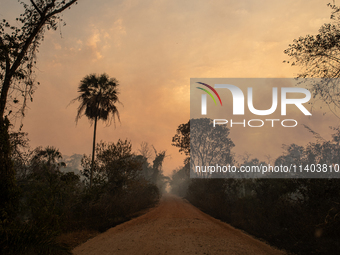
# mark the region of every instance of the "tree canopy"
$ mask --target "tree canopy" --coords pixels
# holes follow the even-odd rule
[[[287,61],[283,61],[293,65],[301,66],[301,72],[296,76],[299,78],[322,78],[307,83],[313,94],[314,98],[318,97],[324,101],[329,106],[331,111],[336,114],[334,110],[340,108],[340,87],[337,78],[340,78],[340,8],[334,4],[327,4],[331,9],[331,20],[329,23],[322,25],[317,35],[311,35],[301,36],[297,39],[294,39],[292,44],[283,52],[291,58]]]
[[[56,30],[61,19],[60,14],[78,1],[76,0],[63,0],[59,1],[53,0],[30,0],[28,4],[24,1],[18,1],[24,6],[24,11],[16,21],[19,26],[11,25],[6,19],[0,20],[0,87],[1,91],[0,98],[0,118],[2,119],[5,113],[9,114],[12,110],[7,107],[10,100],[12,106],[22,100],[19,110],[23,115],[27,99],[31,100],[35,89],[34,85],[35,81],[34,69],[36,62],[36,57],[40,43],[44,38],[45,29],[51,30]]]
[[[34,69],[36,62],[36,57],[40,43],[43,39],[45,29],[56,29],[61,19],[60,14],[78,1],[76,0],[31,0],[29,1],[18,1],[24,7],[24,11],[16,20],[16,25],[11,25],[9,21],[5,19],[0,20],[0,173],[1,177],[0,182],[0,194],[1,192],[0,207],[1,211],[0,220],[5,219],[9,219],[10,215],[14,215],[16,210],[15,205],[17,201],[16,196],[17,192],[15,178],[15,172],[11,158],[12,153],[11,150],[10,137],[8,131],[10,123],[7,117],[12,111],[19,111],[23,115],[27,100],[28,99],[32,100],[34,89],[35,80]],[[17,106],[20,102],[20,106],[15,110],[13,104]]]
[[[84,115],[92,122],[94,122],[93,148],[92,151],[92,161],[90,182],[90,186],[92,186],[92,179],[93,173],[95,152],[96,136],[97,121],[100,120],[110,123],[112,119],[114,122],[116,116],[119,120],[119,113],[115,103],[119,102],[118,97],[118,92],[117,88],[119,84],[115,78],[110,78],[106,73],[100,75],[92,74],[85,76],[81,81],[78,90],[80,94],[78,97],[71,101],[72,102],[78,101],[80,102],[77,113],[76,120],[77,121]]]

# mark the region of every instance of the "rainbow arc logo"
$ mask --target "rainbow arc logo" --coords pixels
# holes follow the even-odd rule
[[[207,84],[201,82],[197,82],[197,83],[207,87],[208,88],[215,93],[215,94],[218,98],[221,105],[222,107],[222,102],[220,97],[216,90],[211,86]],[[210,92],[206,89],[199,87],[195,87],[204,91],[208,94],[210,95],[210,96],[213,100],[216,106],[217,104],[217,103],[214,97],[211,92]]]
[[[201,99],[202,104],[201,107],[201,113],[202,115],[206,115],[207,113],[207,98],[206,94],[202,94]],[[202,85],[206,87],[212,91],[218,98],[221,105],[222,107],[222,102],[220,97],[216,90],[211,86],[207,84],[201,82],[197,82],[197,83]],[[195,88],[197,88],[204,91],[205,92],[212,98],[215,104],[216,106],[217,104],[217,103],[212,93],[206,89],[205,88],[197,87]]]

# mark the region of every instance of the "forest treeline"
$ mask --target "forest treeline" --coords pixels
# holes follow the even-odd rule
[[[332,139],[326,140],[309,128],[307,128],[315,137],[315,141],[302,145],[291,144],[285,146],[283,154],[272,162],[260,162],[257,158],[246,157],[239,163],[232,152],[234,144],[229,137],[229,131],[228,127],[208,128],[213,125],[208,119],[202,120],[192,119],[187,123],[181,124],[172,140],[174,145],[187,156],[183,167],[173,173],[171,181],[173,192],[187,198],[190,202],[211,215],[266,241],[278,247],[297,254],[340,254],[340,178],[309,178],[314,174],[300,178],[250,178],[244,179],[234,178],[216,179],[210,178],[190,179],[190,158],[197,166],[207,165],[214,160],[221,164],[257,166],[271,164],[276,166],[293,164],[304,167],[318,164],[330,166],[339,166],[340,160],[340,128],[334,128],[332,132]],[[322,25],[316,35],[309,35],[301,36],[293,41],[284,52],[288,58],[284,62],[301,68],[298,78],[319,78],[310,84],[306,84],[313,96],[313,100],[319,100],[325,104],[331,113],[338,117],[340,97],[339,91],[340,63],[340,8],[334,2],[328,4],[331,10],[330,21]],[[194,146],[190,147],[190,140]]]
[[[295,254],[340,254],[340,179],[329,178],[324,179],[292,178],[271,179],[263,178],[249,178],[245,179],[235,178],[190,178],[190,152],[199,148],[190,148],[190,126],[196,126],[199,122],[203,127],[205,122],[212,125],[212,120],[206,119],[202,120],[192,119],[187,123],[180,125],[173,139],[173,145],[177,147],[188,156],[184,162],[184,166],[173,172],[171,181],[172,192],[185,198],[203,211],[213,216],[272,244]],[[340,163],[340,128],[334,128],[331,140],[324,140],[319,135],[315,142],[311,142],[303,146],[292,144],[284,146],[284,153],[275,160],[275,165],[288,164],[294,163],[298,165]],[[231,151],[234,145],[229,138],[229,131],[228,127],[223,127],[224,131],[203,128],[198,136],[202,145],[200,155],[204,155],[205,151],[210,158],[212,154],[208,144],[213,142],[213,146],[225,146],[225,141],[229,141],[229,149],[218,155],[224,164],[259,166],[274,162],[263,162],[255,158],[246,157],[239,163]],[[208,142],[208,137],[220,137],[216,140]],[[216,135],[224,134],[224,138]]]
[[[15,203],[10,214],[6,218],[12,219],[2,223],[0,231],[1,254],[70,254],[70,247],[58,241],[57,237],[64,233],[85,230],[93,230],[102,232],[120,223],[130,219],[138,212],[157,203],[161,192],[165,189],[165,178],[162,172],[162,165],[165,155],[165,151],[155,152],[155,157],[151,165],[146,157],[151,154],[148,146],[145,142],[138,153],[133,153],[131,141],[125,140],[119,140],[115,143],[101,142],[97,144],[92,187],[90,185],[91,155],[84,155],[81,160],[82,169],[79,176],[72,171],[64,172],[66,165],[63,160],[61,152],[56,148],[52,146],[30,149],[26,133],[18,132],[10,134],[12,151],[12,160],[16,174],[17,189]]]

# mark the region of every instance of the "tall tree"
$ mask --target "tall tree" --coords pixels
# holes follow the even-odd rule
[[[329,23],[322,25],[318,34],[302,36],[294,40],[284,52],[286,54],[290,57],[290,60],[284,61],[292,65],[296,65],[301,67],[301,71],[298,75],[299,78],[306,78],[310,77],[315,78],[323,78],[312,81],[308,81],[308,85],[312,92],[314,97],[318,97],[326,103],[334,114],[338,116],[335,111],[340,108],[340,85],[337,78],[340,78],[340,8],[334,4],[327,4],[332,9]]]
[[[97,121],[102,120],[110,124],[112,119],[114,122],[116,116],[120,121],[118,109],[115,104],[119,102],[118,97],[118,90],[117,92],[118,81],[114,78],[110,78],[106,73],[100,75],[92,74],[84,77],[81,81],[78,90],[80,95],[70,102],[80,101],[76,118],[77,122],[84,114],[94,125],[93,143],[92,150],[92,158],[90,178],[90,187],[92,186],[93,170],[94,166],[95,152],[96,135]]]
[[[182,124],[177,128],[175,136],[172,139],[172,145],[179,148],[179,152],[185,152],[183,153],[187,156],[190,156],[190,120],[186,123]]]
[[[47,146],[46,148],[38,147],[34,150],[33,155],[32,162],[31,164],[35,166],[37,165],[41,165],[41,163],[42,163],[47,166],[48,170],[52,172],[59,171],[60,166],[61,167],[66,167],[66,166],[65,162],[61,162],[59,161],[63,158],[62,155],[58,149],[52,146]],[[36,170],[40,169],[36,166]]]
[[[214,128],[212,124],[212,120],[207,118],[201,118],[199,119],[191,119],[186,123],[179,125],[175,135],[172,139],[172,145],[179,148],[179,152],[184,152],[186,156],[189,156],[184,163],[189,164],[191,160],[192,165],[200,166],[213,165],[212,163],[220,163],[229,164],[233,162],[233,154],[231,150],[235,145],[229,137],[230,130],[224,125],[219,125]],[[194,169],[190,170],[194,172]]]
[[[46,28],[56,30],[60,20],[60,14],[78,1],[76,0],[32,0],[28,1],[18,1],[24,6],[24,12],[16,19],[19,26],[14,26],[4,19],[0,21],[0,177],[0,192],[1,196],[0,201],[0,208],[8,212],[11,209],[3,209],[11,207],[13,199],[15,187],[15,174],[11,160],[11,153],[8,129],[10,124],[7,116],[11,111],[8,106],[10,101],[15,104],[19,102],[18,96],[23,98],[21,112],[23,114],[27,99],[31,99],[34,91],[34,67],[36,63],[36,56],[39,45],[43,38],[44,32]],[[17,98],[15,92],[19,93]],[[4,217],[0,216],[0,220]],[[0,215],[5,215],[5,212]]]
[[[197,119],[190,119],[190,159],[192,167],[195,166],[209,166],[219,164],[227,165],[233,163],[233,157],[232,148],[235,146],[230,137],[229,139],[230,129],[224,125],[218,125],[215,127],[213,127],[213,120],[208,118],[201,118]],[[196,173],[194,168],[190,170],[194,172],[193,174],[202,177],[207,177],[208,175],[201,173]]]
[[[75,4],[78,0],[63,0],[59,1],[53,0],[29,0],[30,4],[25,3],[25,1],[18,1],[24,6],[24,13],[17,19],[17,24],[22,24],[19,27],[11,25],[7,20],[3,19],[0,23],[0,83],[1,88],[0,101],[0,121],[3,122],[3,118],[5,114],[10,90],[18,90],[24,98],[22,104],[22,109],[25,107],[26,99],[31,97],[34,91],[34,67],[36,63],[36,56],[40,42],[43,40],[45,28],[56,30],[60,20],[60,13]],[[11,98],[15,104],[20,100],[19,98]]]

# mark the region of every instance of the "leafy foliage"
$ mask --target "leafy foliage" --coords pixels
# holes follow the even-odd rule
[[[106,73],[99,75],[92,74],[85,77],[81,80],[78,90],[80,95],[70,102],[80,101],[76,118],[76,122],[84,114],[89,120],[94,122],[94,130],[93,141],[92,158],[90,174],[90,188],[92,185],[93,175],[95,154],[96,134],[97,120],[101,120],[111,122],[112,118],[114,121],[116,115],[119,121],[119,113],[117,108],[115,104],[119,102],[118,97],[118,90],[117,92],[118,81],[114,78],[110,78]]]
[[[116,143],[99,143],[97,147],[98,158],[96,160],[96,175],[93,188],[88,187],[89,182],[88,168],[90,164],[90,159],[87,155],[83,157],[83,162],[85,178],[82,182],[80,177],[72,172],[63,172],[64,166],[62,155],[57,148],[50,146],[44,148],[40,147],[30,151],[27,139],[24,134],[11,134],[11,144],[17,146],[18,155],[13,154],[13,163],[22,158],[21,164],[15,163],[14,167],[25,169],[24,174],[17,175],[17,181],[19,189],[17,204],[10,221],[6,211],[1,210],[0,233],[0,254],[70,254],[67,246],[57,241],[60,234],[78,230],[90,230],[103,231],[131,218],[139,211],[157,203],[159,196],[159,191],[156,185],[144,178],[141,158],[131,152],[132,144],[127,140],[120,140]],[[20,148],[20,144],[26,146]]]
[[[190,141],[191,145],[190,152],[190,159],[193,164],[197,166],[202,166],[213,165],[217,163],[226,165],[233,163],[233,156],[231,151],[234,146],[234,144],[229,137],[230,131],[227,127],[223,125],[219,125],[214,127],[211,119],[205,118],[199,119],[190,119]],[[205,173],[197,173],[191,168],[192,174],[196,174],[201,177],[203,177]]]
[[[81,81],[78,90],[78,92],[81,94],[71,102],[79,101],[80,103],[77,114],[76,121],[84,114],[89,120],[94,121],[95,119],[99,119],[104,121],[108,121],[115,120],[115,115],[119,120],[119,113],[117,108],[115,104],[119,102],[118,97],[118,93],[117,89],[118,85],[118,81],[114,78],[110,78],[106,73],[100,75],[92,74],[84,77]]]
[[[214,217],[223,220],[256,236],[264,239],[274,245],[297,254],[339,254],[340,249],[339,242],[340,236],[339,232],[340,222],[340,193],[339,189],[340,179],[231,179],[207,179],[194,179],[188,180],[186,198],[192,203]],[[340,149],[339,144],[340,129],[335,127],[332,141],[328,141],[320,139],[316,142],[310,143],[304,146],[298,146],[294,144],[285,147],[285,152],[275,160],[275,165],[302,164],[339,164]],[[183,173],[183,169],[173,174],[172,187],[178,190],[179,185],[176,181]],[[256,159],[248,159],[240,165],[252,165],[267,164]]]
[[[17,200],[17,195],[18,191],[15,178],[15,170],[13,167],[13,163],[11,160],[11,153],[10,138],[8,133],[9,123],[8,119],[6,117],[4,122],[0,122],[0,171],[1,175],[0,182],[0,225],[4,221],[13,219],[15,213]]]
[[[144,208],[154,204],[158,200],[159,194],[159,190],[155,184],[147,180],[143,173],[143,160],[138,156],[132,153],[132,144],[127,140],[118,140],[117,143],[110,143],[100,142],[96,147],[97,157],[94,162],[93,182],[93,186],[89,188],[90,170],[91,165],[89,156],[84,155],[82,162],[84,169],[83,173],[85,177],[86,194],[83,198],[82,209],[78,208],[78,211],[85,212],[85,219],[89,218],[89,221],[83,222],[88,228],[103,231],[110,227],[127,219],[134,213]]]
[[[40,0],[38,1],[30,0],[30,4],[20,1],[25,11],[16,20],[16,24],[20,24],[20,26],[11,25],[8,21],[4,19],[0,21],[0,86],[1,90],[0,105],[0,117],[3,118],[8,100],[8,96],[11,100],[12,106],[19,103],[21,96],[22,98],[21,107],[17,107],[23,115],[27,99],[32,100],[32,96],[35,90],[35,82],[34,67],[36,63],[36,55],[41,42],[44,37],[44,32],[46,28],[56,30],[60,21],[62,21],[60,14],[78,1],[76,0],[67,0],[58,1]],[[13,111],[8,108],[9,112]]]
[[[184,152],[185,155],[188,156],[190,155],[190,119],[187,123],[179,125],[178,130],[177,128],[175,136],[172,139],[172,145],[176,147],[179,147],[179,152]]]
[[[52,0],[30,0],[30,5],[23,2],[19,2],[24,6],[24,11],[16,21],[19,26],[14,26],[4,19],[0,21],[0,176],[1,174],[0,189],[1,196],[0,203],[0,235],[2,236],[9,229],[13,230],[14,222],[13,216],[16,214],[17,205],[19,196],[15,178],[15,169],[11,158],[12,150],[17,157],[22,155],[16,150],[17,146],[11,146],[9,133],[8,131],[10,124],[8,117],[13,110],[18,110],[23,116],[27,100],[28,99],[32,100],[32,96],[34,92],[34,67],[36,63],[36,56],[40,42],[43,38],[45,28],[50,29],[56,29],[61,13],[75,3],[78,0],[64,0],[60,1]],[[21,166],[20,170],[26,167],[23,159],[16,158],[16,162]],[[12,106],[19,103],[19,98],[23,98],[21,106],[16,109]],[[0,252],[5,252],[4,243],[1,242]],[[25,247],[19,245],[17,247]],[[12,231],[7,233],[13,233]]]
[[[320,97],[329,107],[331,111],[337,115],[336,111],[340,106],[340,91],[338,78],[340,77],[340,11],[339,13],[340,8],[334,4],[328,4],[332,10],[330,23],[322,25],[317,35],[310,35],[302,36],[294,40],[284,52],[286,54],[290,57],[290,61],[283,61],[295,65],[301,66],[301,71],[298,75],[299,78],[306,78],[310,77],[315,78],[323,78],[312,81],[309,85],[314,97]]]

